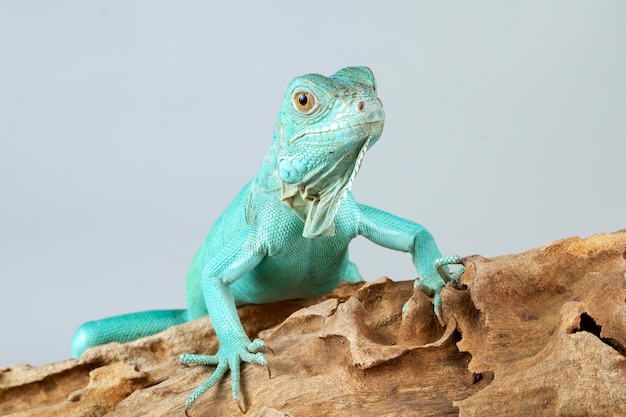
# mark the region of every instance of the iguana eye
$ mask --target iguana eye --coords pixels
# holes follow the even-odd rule
[[[305,92],[297,92],[294,97],[294,101],[298,109],[303,111],[307,111],[311,109],[315,103],[315,98],[311,93]]]

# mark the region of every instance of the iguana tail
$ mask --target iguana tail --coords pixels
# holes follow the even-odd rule
[[[190,321],[187,310],[153,310],[116,316],[85,323],[78,328],[72,339],[72,358],[77,358],[88,348],[112,342],[126,343],[140,338],[158,333],[172,326]]]

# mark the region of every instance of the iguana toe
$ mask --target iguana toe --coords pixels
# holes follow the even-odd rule
[[[465,270],[465,268],[463,265],[463,257],[459,256],[451,256],[447,257],[439,258],[434,261],[434,266],[438,273],[445,283],[452,281],[458,281],[461,276]],[[447,267],[449,265],[460,265],[460,267],[455,271],[451,273]]]

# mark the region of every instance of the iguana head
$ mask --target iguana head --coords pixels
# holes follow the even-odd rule
[[[371,70],[365,67],[347,67],[328,77],[317,74],[310,74],[294,78],[287,89],[275,132],[274,147],[276,151],[277,174],[282,182],[281,198],[305,221],[303,237],[315,237],[334,234],[334,219],[342,200],[350,188],[365,153],[380,137],[384,122],[382,104],[377,95],[375,79]]]

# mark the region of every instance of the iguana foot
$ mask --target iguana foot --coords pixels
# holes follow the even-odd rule
[[[465,271],[465,267],[462,265],[463,261],[463,257],[459,256],[450,256],[436,259],[433,265],[439,276],[435,279],[427,277],[423,280],[418,277],[414,282],[414,292],[420,291],[430,298],[433,298],[434,312],[441,326],[445,326],[442,313],[442,303],[440,295],[441,289],[445,286],[458,284],[460,278]],[[461,265],[456,271],[450,272],[447,265]],[[406,310],[406,303],[402,310]]]
[[[230,369],[232,382],[232,392],[233,398],[237,403],[242,413],[245,413],[245,405],[241,397],[240,388],[240,368],[241,362],[254,363],[267,367],[271,379],[271,372],[262,352],[266,349],[265,343],[261,339],[256,339],[250,343],[248,339],[245,344],[241,342],[239,347],[234,347],[230,345],[222,345],[216,355],[181,354],[179,361],[182,364],[217,365],[216,369],[211,376],[194,391],[187,399],[185,405],[185,413],[188,415],[187,411],[201,395],[213,386],[225,375],[226,371]]]

